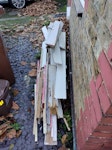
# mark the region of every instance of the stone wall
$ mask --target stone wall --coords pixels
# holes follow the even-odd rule
[[[76,128],[77,141],[78,149],[85,150],[98,150],[94,145],[87,147],[86,142],[89,141],[89,137],[91,138],[104,117],[107,113],[111,107],[112,82],[112,78],[111,74],[112,72],[111,68],[112,56],[112,0],[85,0],[85,5],[84,12],[82,16],[78,16],[76,10],[76,6],[73,0],[72,1],[71,9],[70,24],[70,35],[72,60],[73,80],[74,100],[75,108]],[[105,135],[99,136],[95,134],[95,138],[99,138]],[[100,145],[96,144],[101,148],[104,141]],[[103,150],[103,146],[101,150]]]

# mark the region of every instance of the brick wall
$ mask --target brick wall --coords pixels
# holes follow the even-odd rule
[[[76,126],[77,146],[78,150],[112,150],[112,0],[85,0],[85,5],[84,12],[82,17],[77,14],[75,5],[74,0],[72,0],[71,9],[70,24],[71,48],[72,58],[73,80],[74,99],[75,109]]]

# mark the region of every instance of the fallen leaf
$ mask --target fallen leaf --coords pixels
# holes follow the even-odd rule
[[[51,107],[50,109],[50,113],[54,115],[58,114],[57,113],[57,111],[56,107]]]
[[[5,117],[8,117],[13,118],[13,115],[14,114],[10,113]]]
[[[36,67],[36,63],[34,62],[33,62],[29,64],[33,67]]]
[[[18,137],[22,134],[22,130],[18,130],[20,131],[17,131],[16,136],[17,137]]]
[[[33,100],[31,100],[32,105],[36,104],[35,103],[35,101]]]
[[[65,146],[64,144],[63,146],[58,149],[59,150],[68,150]]]
[[[19,110],[19,107],[17,103],[13,101],[12,108],[12,109],[17,110]]]
[[[27,63],[28,62],[22,61],[21,60],[21,65],[25,66]]]
[[[13,95],[16,96],[18,95],[19,91],[17,89],[13,89]]]
[[[0,136],[0,142],[3,142],[5,140],[7,133],[5,132],[4,134]]]
[[[9,150],[13,150],[14,146],[14,144],[10,144],[9,149]]]
[[[9,128],[11,128],[9,124],[9,122],[7,122],[3,124],[0,126],[0,136],[4,134]]]
[[[1,118],[0,116],[0,121],[2,121],[6,118],[3,116]]]
[[[35,77],[37,73],[37,70],[36,69],[32,69],[31,72],[30,70],[28,75],[31,77]]]
[[[65,144],[67,141],[67,134],[65,134],[63,135],[61,140],[62,144]]]
[[[11,139],[15,137],[16,137],[16,130],[15,129],[11,129],[7,134],[7,138]]]

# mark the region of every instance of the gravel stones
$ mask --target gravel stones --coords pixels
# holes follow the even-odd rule
[[[13,113],[15,113],[14,117],[19,124],[20,124],[22,132],[21,136],[17,138],[15,138],[11,140],[6,139],[3,143],[0,143],[0,150],[8,150],[11,144],[14,144],[14,146],[13,150],[36,150],[34,149],[40,150],[40,149],[44,150],[49,150],[52,148],[53,150],[58,149],[58,146],[44,146],[44,137],[42,131],[41,124],[43,123],[40,124],[39,133],[39,143],[37,144],[35,143],[33,133],[33,129],[34,109],[34,105],[32,105],[31,101],[34,97],[34,93],[33,91],[34,85],[36,78],[34,77],[30,77],[29,78],[28,73],[32,68],[31,63],[37,61],[35,55],[36,55],[38,51],[37,49],[33,49],[32,44],[29,40],[29,39],[25,37],[21,37],[13,38],[9,36],[5,36],[4,34],[4,40],[5,44],[7,47],[8,50],[9,48],[8,54],[10,61],[14,74],[16,81],[12,88],[16,89],[20,92],[14,97],[14,101],[18,104],[20,108],[19,111],[15,112]],[[21,65],[21,61],[27,62],[26,63],[25,65]]]

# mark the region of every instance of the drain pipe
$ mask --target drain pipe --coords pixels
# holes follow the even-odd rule
[[[76,132],[75,119],[75,111],[74,102],[73,98],[74,100],[73,91],[73,85],[72,72],[72,63],[71,56],[71,52],[69,49],[68,54],[69,55],[68,58],[69,63],[67,64],[69,64],[68,68],[69,66],[69,71],[70,85],[70,92],[71,106],[72,122],[72,126],[73,138],[73,150],[77,150],[76,141]],[[69,47],[70,45],[70,37],[69,39]]]

